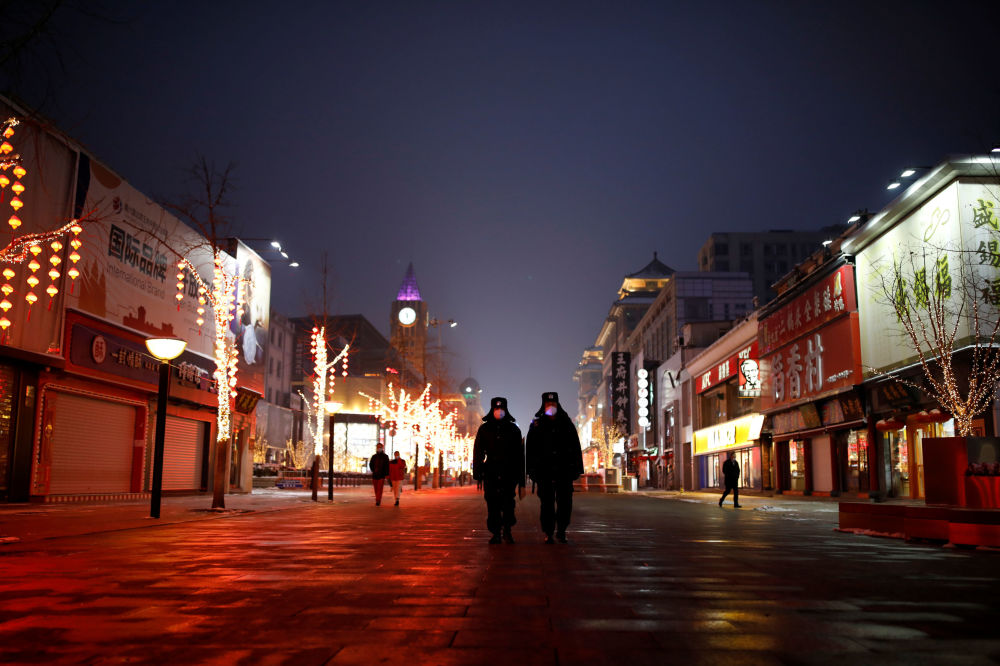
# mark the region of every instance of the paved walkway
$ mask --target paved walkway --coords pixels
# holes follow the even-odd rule
[[[393,664],[759,664],[787,663],[988,664],[1000,655],[998,553],[957,551],[834,532],[833,504],[801,502],[817,508],[800,514],[760,505],[742,510],[715,507],[712,496],[577,495],[569,545],[544,545],[536,526],[537,501],[533,496],[520,503],[515,545],[488,546],[483,501],[473,487],[404,492],[402,507],[374,507],[367,488],[345,489],[334,504],[310,502],[307,493],[271,492],[227,499],[229,513],[208,513],[209,498],[166,498],[160,522],[147,519],[148,505],[0,507],[0,531],[22,539],[0,546],[0,663]]]

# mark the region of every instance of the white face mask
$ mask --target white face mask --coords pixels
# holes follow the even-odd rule
[[[500,420],[504,418],[506,414],[504,410],[498,408],[493,410],[493,415],[496,420]]]
[[[553,405],[551,405],[546,407],[544,413],[548,416],[554,416],[557,412],[557,407]]]

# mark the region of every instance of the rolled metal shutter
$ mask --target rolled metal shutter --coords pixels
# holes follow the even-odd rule
[[[202,481],[203,439],[205,423],[193,420],[167,416],[165,427],[164,460],[162,490],[200,490]]]
[[[50,482],[49,491],[53,495],[70,494],[125,493],[130,492],[131,484],[135,407],[61,392],[53,395],[54,400]]]

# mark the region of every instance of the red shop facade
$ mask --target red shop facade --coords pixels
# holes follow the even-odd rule
[[[75,311],[67,311],[65,327],[65,367],[39,373],[31,474],[31,497],[37,501],[53,500],[63,496],[95,496],[119,498],[149,492],[152,473],[152,435],[155,424],[155,405],[158,386],[158,362],[145,350],[145,336]],[[213,448],[216,397],[212,361],[187,351],[171,363],[171,382],[166,424],[163,488],[165,492],[198,492],[210,489],[209,459]]]
[[[803,284],[788,291],[761,312],[758,335],[763,380],[761,409],[772,437],[772,482],[776,492],[788,494],[836,496],[847,495],[867,496],[873,484],[873,437],[870,431],[862,392],[858,388],[862,381],[861,349],[853,265],[844,264],[832,269],[820,269]]]

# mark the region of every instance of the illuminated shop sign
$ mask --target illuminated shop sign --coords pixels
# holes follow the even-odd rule
[[[759,321],[758,334],[761,355],[769,354],[778,348],[843,315],[857,310],[854,281],[853,266],[846,265],[819,281],[791,302]]]
[[[797,339],[767,355],[762,357],[761,362],[766,371],[762,385],[761,409],[764,411],[795,403],[840,389],[845,389],[862,382],[862,372],[857,313],[852,313],[847,317],[838,319]]]
[[[694,436],[694,451],[696,455],[718,450],[744,447],[749,445],[759,438],[764,419],[764,415],[752,414],[725,423],[695,431]]]
[[[748,373],[747,378],[754,377],[750,385],[746,386],[746,391],[752,391],[754,383],[759,396],[760,384],[760,375],[756,360],[758,356],[758,342],[754,341],[731,357],[723,361],[710,370],[700,375],[696,384],[697,393],[702,393],[728,380],[736,375],[740,376],[741,397],[755,397],[751,395],[742,396],[745,382],[744,371]],[[746,361],[755,361],[747,364]]]

